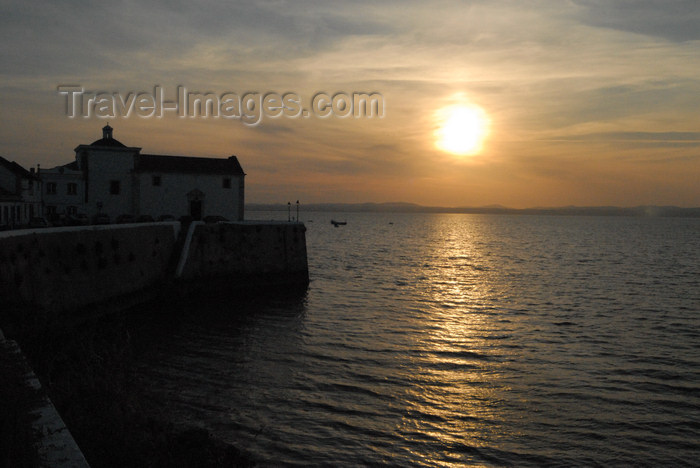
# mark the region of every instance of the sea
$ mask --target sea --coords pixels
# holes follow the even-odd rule
[[[156,407],[176,423],[206,429],[217,439],[245,450],[262,466],[697,466],[700,462],[700,219],[684,218],[401,213],[329,213],[301,211],[300,218],[306,225],[310,283],[308,290],[293,295],[277,287],[263,293],[194,301],[176,326],[167,326],[139,358],[136,375]],[[287,219],[288,212],[247,213],[248,219]],[[335,228],[331,219],[348,222]]]

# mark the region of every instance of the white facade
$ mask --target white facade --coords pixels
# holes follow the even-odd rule
[[[148,214],[156,218],[163,215],[169,215],[186,214],[195,218],[204,216],[211,215],[220,215],[232,220],[242,220],[242,208],[238,206],[243,203],[243,178],[235,178],[225,174],[196,174],[177,172],[154,171],[138,173],[137,180],[140,203],[140,209],[139,214]]]
[[[190,216],[197,220],[212,215],[222,216],[230,220],[243,220],[244,174],[236,156],[223,159],[141,154],[141,148],[126,146],[114,139],[111,126],[104,126],[103,138],[90,144],[76,147],[76,162],[40,173],[45,184],[55,184],[56,194],[45,198],[46,206],[55,206],[57,211],[69,209],[71,200],[58,193],[69,183],[79,183],[77,200],[82,200],[77,206],[78,212],[92,217],[98,214],[107,214],[113,222],[120,215],[149,215],[156,219],[160,216],[167,215],[175,217]],[[55,185],[50,185],[52,191]]]

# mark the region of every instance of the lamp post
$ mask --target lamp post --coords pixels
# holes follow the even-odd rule
[[[288,222],[291,222],[291,202],[288,202]]]
[[[296,203],[296,221],[299,222],[299,200],[297,200]]]

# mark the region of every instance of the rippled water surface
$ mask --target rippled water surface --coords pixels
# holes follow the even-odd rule
[[[343,214],[348,226],[334,228],[327,213],[305,213],[311,282],[306,295],[249,298],[244,301],[193,306],[184,325],[167,329],[142,359],[138,376],[171,418],[206,428],[221,440],[233,442],[252,453],[262,466],[387,464],[421,466],[506,465],[694,465],[700,453],[700,219],[504,216],[448,214]]]

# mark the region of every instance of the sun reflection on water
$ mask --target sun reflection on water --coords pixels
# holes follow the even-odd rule
[[[490,339],[497,327],[491,305],[492,290],[489,279],[491,268],[482,248],[484,233],[464,216],[461,223],[449,218],[445,223],[436,223],[435,238],[424,243],[431,250],[423,252],[424,262],[420,272],[419,292],[427,321],[422,338],[417,344],[418,352],[413,360],[413,386],[408,397],[411,407],[402,422],[401,432],[416,441],[433,442],[454,453],[455,461],[463,462],[465,452],[489,443],[499,431],[499,395],[505,390],[498,383],[498,356],[494,354]]]

